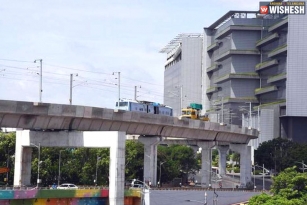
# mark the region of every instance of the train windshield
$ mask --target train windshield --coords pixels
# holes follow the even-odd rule
[[[119,106],[122,107],[128,106],[128,102],[119,102]],[[118,107],[118,102],[116,102],[116,107]]]

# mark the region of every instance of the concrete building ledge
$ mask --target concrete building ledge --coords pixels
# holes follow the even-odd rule
[[[211,87],[206,90],[207,95],[208,94],[213,93],[218,91],[219,87],[217,86],[213,87]]]
[[[219,78],[214,81],[215,85],[216,83],[220,83],[231,79],[259,79],[259,75],[256,73],[243,73],[241,74],[231,73],[229,74],[228,74]]]
[[[232,25],[228,27],[217,34],[216,34],[215,38],[218,39],[220,39],[228,35],[234,30],[253,31],[258,31],[256,30],[261,31],[262,29],[263,28],[259,25],[254,25],[256,26],[250,25]]]
[[[215,71],[220,67],[220,63],[214,63],[212,66],[207,68],[206,71],[207,73]]]
[[[265,37],[265,38],[260,39],[256,44],[257,47],[264,46],[270,43],[279,38],[279,34],[278,33],[274,33],[270,35]]]
[[[281,46],[280,46],[269,53],[268,52],[268,57],[270,58],[275,56],[283,54],[287,52],[287,46],[286,44]]]
[[[255,66],[255,70],[258,71],[263,69],[272,67],[276,65],[278,65],[278,60],[274,59],[273,60],[267,61],[260,63]]]
[[[223,53],[217,57],[216,57],[215,61],[221,61],[231,56],[232,55],[260,55],[260,52],[257,50],[242,50],[232,49]]]
[[[277,86],[273,85],[274,86],[270,86],[261,88],[257,88],[255,91],[255,95],[258,95],[271,92],[276,91],[278,90]]]
[[[277,30],[280,29],[287,27],[288,23],[288,17],[284,18],[286,19],[283,19],[280,21],[276,23],[268,28],[268,32],[272,32]]]
[[[267,83],[271,83],[283,80],[286,80],[287,78],[287,73],[283,73],[276,75],[268,78],[267,81]]]
[[[219,47],[220,42],[218,41],[214,43],[207,47],[207,52],[213,51],[214,50]]]

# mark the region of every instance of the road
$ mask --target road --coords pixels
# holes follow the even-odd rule
[[[205,190],[150,190],[150,205],[189,205],[204,204],[205,200]],[[217,197],[217,205],[229,205],[235,203],[246,201],[253,196],[261,194],[261,192],[237,191],[216,191]],[[206,191],[207,195],[207,205],[213,205],[214,196],[216,196],[212,190],[210,191]]]

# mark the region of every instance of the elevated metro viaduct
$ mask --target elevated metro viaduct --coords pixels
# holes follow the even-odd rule
[[[226,169],[226,153],[229,148],[241,154],[240,181],[241,185],[245,186],[247,182],[251,181],[251,162],[250,158],[251,154],[250,149],[247,145],[250,139],[255,139],[258,135],[258,130],[244,128],[234,125],[221,125],[217,123],[185,119],[179,120],[178,118],[138,112],[130,112],[119,110],[82,106],[18,101],[12,101],[0,100],[0,127],[11,127],[32,130],[30,131],[22,131],[17,134],[15,162],[15,170],[14,185],[18,185],[22,183],[29,184],[31,158],[29,150],[31,143],[37,144],[39,143],[43,146],[82,147],[102,147],[107,146],[111,148],[110,155],[110,192],[109,197],[110,205],[117,204],[123,204],[124,168],[125,170],[125,134],[143,135],[139,139],[144,145],[144,174],[145,180],[152,182],[152,185],[156,185],[157,179],[156,175],[157,166],[156,147],[163,139],[171,137],[197,141],[197,145],[202,148],[202,169],[203,173],[201,183],[205,186],[209,186],[211,176],[211,172],[206,170],[211,170],[211,148],[217,145],[220,155],[220,173],[223,174]]]

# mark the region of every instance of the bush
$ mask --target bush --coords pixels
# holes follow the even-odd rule
[[[235,167],[234,170],[235,173],[240,173],[240,168],[239,167]]]

